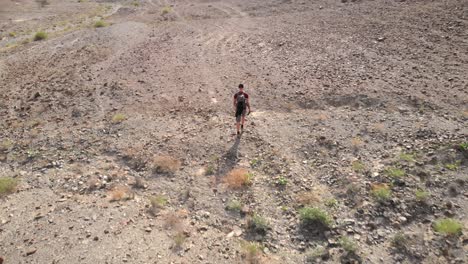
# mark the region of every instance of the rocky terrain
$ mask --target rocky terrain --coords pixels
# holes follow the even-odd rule
[[[21,263],[466,263],[468,259],[468,78],[468,2],[464,0],[381,0],[0,0],[0,264]],[[251,97],[252,113],[248,115],[244,133],[238,138],[235,134],[232,97],[241,82]]]

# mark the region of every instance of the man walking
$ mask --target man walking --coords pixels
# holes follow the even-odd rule
[[[249,101],[249,96],[248,94],[244,92],[244,86],[243,84],[239,84],[239,92],[237,92],[234,96],[234,98],[233,105],[234,103],[236,121],[237,135],[240,136],[241,130],[243,131],[244,124],[245,120],[246,110],[248,108],[250,114],[250,110],[251,112]]]

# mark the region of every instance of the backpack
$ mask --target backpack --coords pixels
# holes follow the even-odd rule
[[[244,108],[246,103],[246,99],[244,93],[238,93],[237,96],[237,106],[238,110],[240,108]]]

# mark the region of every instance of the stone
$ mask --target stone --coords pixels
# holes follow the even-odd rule
[[[26,256],[29,256],[35,254],[37,252],[37,248],[31,248],[26,251]]]

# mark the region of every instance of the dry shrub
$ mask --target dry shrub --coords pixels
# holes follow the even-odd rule
[[[240,188],[242,187],[251,185],[252,181],[252,176],[248,171],[248,170],[241,168],[231,170],[224,179],[224,181],[227,185],[228,187],[233,188]]]
[[[243,257],[246,263],[253,264],[258,264],[265,263],[263,258],[262,256],[263,246],[260,244],[256,242],[251,242],[243,241],[245,242],[241,242],[242,254]]]
[[[310,191],[299,193],[296,197],[296,201],[300,204],[305,206],[308,205],[315,205],[319,204],[326,198],[332,198],[332,195],[327,191],[326,187],[325,187],[321,185],[319,185],[312,187],[312,190]]]
[[[328,119],[330,117],[327,114],[323,113],[319,113],[315,115],[312,117],[316,120],[320,121],[324,121]]]
[[[152,169],[154,173],[162,173],[167,174],[174,173],[179,169],[181,165],[180,161],[172,157],[168,156],[156,156],[153,160],[152,165]]]
[[[185,226],[184,223],[184,219],[188,217],[188,212],[185,210],[177,210],[179,211],[171,212],[167,213],[164,217],[165,224],[165,228],[173,230],[177,232],[181,232],[183,231]]]
[[[113,201],[128,200],[132,198],[133,198],[129,188],[125,186],[116,186],[110,191],[109,196],[111,202]]]
[[[146,165],[146,163],[143,146],[137,146],[133,147],[130,147],[124,150],[122,154],[123,154],[123,158],[129,167],[133,168],[131,169],[139,170],[143,169]]]
[[[464,112],[462,114],[464,118],[468,118],[468,110],[464,110],[466,111],[462,111]]]
[[[363,141],[360,137],[356,137],[352,139],[351,142],[352,146],[355,148],[362,146],[364,142]]]
[[[385,124],[381,123],[376,123],[372,125],[372,130],[376,132],[383,132],[385,129]]]
[[[99,189],[100,182],[97,176],[94,175],[90,177],[87,182],[89,192],[90,191],[92,191],[97,189],[98,187]]]

